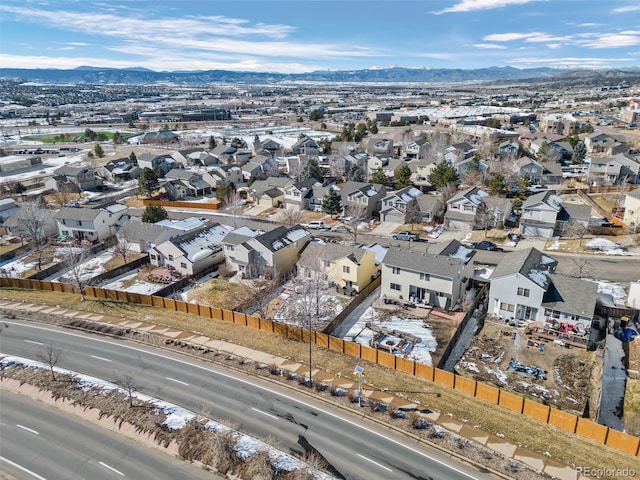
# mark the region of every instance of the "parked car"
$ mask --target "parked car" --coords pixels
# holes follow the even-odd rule
[[[471,246],[472,246],[473,249],[484,250],[492,251],[496,251],[500,248],[494,243],[489,241],[481,241],[479,242],[473,242]]]
[[[535,184],[528,187],[527,190],[528,193],[539,193],[548,190],[548,186],[537,184]]]
[[[415,241],[419,240],[419,235],[415,233],[407,231],[400,231],[402,232],[397,232],[393,234],[393,239],[398,240]]]
[[[323,221],[311,221],[313,222],[309,222],[306,226],[306,228],[311,229],[321,229],[323,230],[328,228],[324,223]]]

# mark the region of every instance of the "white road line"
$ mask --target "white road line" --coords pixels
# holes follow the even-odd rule
[[[119,475],[124,477],[125,476],[124,473],[123,473],[112,467],[100,461],[99,464],[108,469],[114,472]]]
[[[100,360],[107,362],[112,362],[112,360],[106,358],[93,355],[91,355],[92,358]]]
[[[379,467],[388,471],[388,472],[392,472],[392,470],[360,454],[355,454],[359,457]]]
[[[29,470],[24,467],[1,456],[0,457],[0,461],[5,462],[18,469],[26,473],[37,480],[47,480],[46,478],[39,475]]]
[[[44,345],[43,343],[35,341],[25,339],[24,342],[38,345]]]
[[[64,331],[17,322],[5,322],[7,323],[17,325],[24,327],[47,331],[53,331],[61,334],[80,338],[85,340],[89,339],[93,341],[144,353],[153,356],[185,365],[198,369],[251,386],[287,399],[298,404],[330,416],[373,435],[380,437],[396,445],[423,457],[472,480],[477,480],[474,476],[433,457],[428,454],[415,449],[402,442],[389,438],[384,434],[368,428],[354,421],[352,421],[341,416],[280,392],[264,386],[244,379],[183,360],[143,349],[106,340],[89,337]]]
[[[251,409],[257,412],[272,418],[277,420],[278,418],[278,417],[263,411],[252,407]]]
[[[19,424],[16,424],[17,427],[34,434],[36,435],[40,435],[38,434],[40,433],[34,430]]]
[[[171,381],[177,383],[187,386],[189,386],[189,384],[179,380],[171,378],[172,377],[165,377],[166,379]]]

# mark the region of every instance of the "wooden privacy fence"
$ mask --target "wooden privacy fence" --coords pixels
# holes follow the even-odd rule
[[[186,208],[198,209],[207,210],[217,210],[221,207],[222,203],[218,200],[209,203],[173,201],[165,201],[149,199],[143,199],[143,205],[148,206],[152,205],[157,206],[169,207]]]
[[[317,331],[311,331],[311,341],[316,345],[422,378],[467,394],[479,399],[558,427],[566,431],[590,438],[600,443],[640,458],[640,437],[635,437],[552,407],[538,403],[502,389],[431,366],[426,365],[360,344],[348,341]],[[280,335],[286,338],[305,342],[309,342],[309,331],[298,326],[277,322],[238,312],[161,297],[93,287],[86,287],[84,296],[151,306],[233,323],[266,332]],[[37,280],[8,278],[2,277],[0,281],[0,287],[8,288],[31,289],[74,293],[76,289],[66,284]]]

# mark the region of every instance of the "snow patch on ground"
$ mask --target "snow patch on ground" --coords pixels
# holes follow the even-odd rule
[[[246,458],[260,451],[266,451],[278,467],[292,471],[299,468],[304,468],[305,464],[298,459],[252,437],[235,431],[237,442],[236,452],[242,458]],[[156,410],[165,412],[166,418],[163,425],[172,430],[177,430],[183,427],[191,420],[195,418],[201,418],[194,413],[181,407],[138,392],[131,392],[136,399],[153,404]],[[118,390],[128,397],[128,391],[113,383],[94,377],[81,374],[57,367],[53,367],[54,372],[64,375],[70,375],[78,379],[80,385],[85,389],[98,388],[105,390]],[[37,361],[15,356],[5,356],[0,361],[0,367],[7,367],[11,365],[22,365],[29,367],[49,370],[49,366]],[[214,431],[227,430],[229,428],[213,420],[208,420],[206,425]],[[336,478],[322,472],[314,471],[315,479],[330,480]]]
[[[614,255],[629,256],[634,254],[627,251],[620,247],[620,245],[610,240],[602,238],[594,238],[586,243],[587,247],[592,249],[597,250],[607,255]]]
[[[137,279],[138,271],[125,274],[107,284],[101,286],[106,289],[124,291],[132,293],[136,293],[150,295],[152,295],[163,287],[157,284],[140,280]]]

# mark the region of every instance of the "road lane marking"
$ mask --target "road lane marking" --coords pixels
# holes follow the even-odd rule
[[[100,461],[99,464],[108,469],[114,472],[119,475],[124,477],[125,476],[124,473],[123,473],[112,467]]]
[[[319,407],[256,383],[200,365],[177,358],[136,347],[117,343],[106,340],[94,338],[69,332],[17,322],[6,322],[14,325],[56,333],[107,344],[113,347],[119,347],[130,350],[144,353],[148,355],[182,364],[244,384],[252,386],[259,389],[289,400],[290,401],[327,415],[359,429],[383,439],[436,463],[469,479],[476,480],[474,476],[442,461],[432,457],[430,454],[419,451],[406,444],[394,439],[388,437],[384,434],[368,428],[354,421],[344,418],[337,414],[330,412]]]
[[[39,475],[32,471],[27,469],[24,467],[1,456],[0,457],[0,461],[1,461],[5,462],[18,469],[26,473],[31,476],[37,480],[47,480],[46,478]]]
[[[25,339],[24,342],[34,344],[39,345],[41,346],[45,344],[40,342],[39,342]]]
[[[36,435],[40,435],[38,434],[40,433],[34,430],[19,424],[16,424],[17,427],[34,434]]]
[[[92,358],[100,360],[107,362],[112,362],[112,360],[103,357],[92,355],[91,356]]]
[[[176,383],[178,383],[185,386],[189,386],[189,384],[185,382],[175,379],[174,379],[170,377],[165,377],[166,379]]]
[[[392,470],[387,467],[384,466],[360,454],[355,454],[359,457],[379,467],[388,471],[388,472],[392,472]]]
[[[278,417],[263,411],[252,407],[251,409],[257,412],[272,418],[277,420],[278,418]]]

